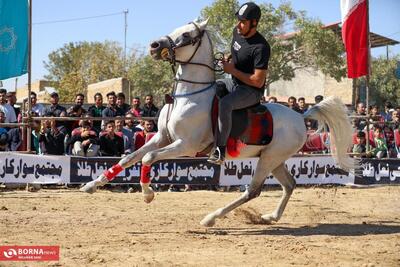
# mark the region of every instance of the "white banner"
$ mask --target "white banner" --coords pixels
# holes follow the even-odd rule
[[[69,183],[70,169],[70,157],[66,156],[53,156],[35,155],[6,152],[2,152],[0,155],[0,183],[38,183],[42,184],[59,183]]]
[[[295,179],[297,184],[353,184],[355,179],[354,174],[348,173],[340,169],[335,163],[332,157],[328,156],[317,156],[315,157],[299,157],[291,158],[286,161],[286,166]],[[220,185],[224,186],[235,185],[244,185],[249,184],[255,172],[258,160],[258,158],[247,158],[249,159],[227,160],[221,170],[220,181]],[[275,178],[271,175],[266,180],[265,184],[279,184]]]

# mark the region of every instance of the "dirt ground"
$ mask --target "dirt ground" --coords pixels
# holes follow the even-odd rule
[[[400,266],[400,185],[363,189],[343,187],[319,188],[296,188],[281,221],[272,225],[257,224],[257,214],[272,212],[280,197],[281,190],[263,191],[260,197],[246,204],[240,209],[217,221],[215,227],[206,229],[198,223],[207,214],[240,196],[238,192],[229,193],[208,191],[157,193],[154,201],[150,204],[144,204],[140,193],[119,193],[102,190],[92,196],[75,190],[41,190],[37,192],[15,191],[0,192],[0,245],[60,245],[60,262],[0,262],[0,266]]]

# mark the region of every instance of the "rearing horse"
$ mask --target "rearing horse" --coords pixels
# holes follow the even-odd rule
[[[177,82],[173,104],[167,104],[162,108],[158,122],[159,130],[155,136],[140,149],[121,159],[119,163],[115,165],[95,180],[85,185],[81,190],[90,193],[95,191],[97,186],[103,185],[114,178],[119,172],[141,160],[147,174],[151,165],[157,161],[185,156],[194,157],[198,152],[203,151],[214,142],[210,112],[213,99],[215,95],[215,75],[213,67],[213,55],[212,42],[206,29],[207,21],[197,24],[191,23],[177,29],[170,34],[150,44],[150,53],[155,60],[168,60],[179,65],[175,76]],[[354,167],[354,162],[346,153],[351,141],[352,128],[346,113],[346,108],[338,98],[330,97],[309,109],[305,114],[300,114],[280,104],[265,104],[273,116],[273,139],[269,144],[263,146],[247,145],[241,150],[240,157],[259,157],[258,165],[249,187],[238,199],[206,216],[200,223],[205,226],[213,226],[216,220],[246,202],[258,196],[268,175],[272,173],[282,186],[283,190],[283,196],[274,212],[262,216],[263,220],[268,223],[279,220],[295,187],[295,181],[285,166],[285,161],[302,148],[306,140],[306,129],[304,123],[304,118],[317,120],[329,126],[332,143],[336,146],[332,153],[337,163],[343,168],[348,170]],[[150,180],[142,176],[141,184],[145,202],[151,202],[155,196],[150,186]]]

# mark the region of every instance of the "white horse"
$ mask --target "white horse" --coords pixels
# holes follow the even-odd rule
[[[178,63],[176,75],[177,84],[173,104],[166,104],[161,111],[158,122],[159,130],[155,136],[140,149],[120,160],[118,167],[109,169],[108,175],[101,175],[95,180],[85,185],[81,191],[93,193],[98,185],[102,185],[111,180],[117,173],[141,160],[143,166],[149,166],[157,161],[185,156],[194,157],[198,152],[203,151],[214,142],[210,112],[213,98],[215,94],[215,74],[213,68],[214,57],[211,40],[206,29],[207,21],[197,24],[191,23],[175,30],[170,34],[150,44],[150,52],[154,59],[161,60],[168,60],[173,63]],[[262,219],[267,223],[279,220],[295,187],[295,181],[285,166],[285,161],[301,149],[306,140],[305,118],[317,120],[321,123],[325,123],[329,126],[332,142],[336,148],[332,153],[336,161],[342,168],[348,170],[354,167],[353,161],[347,154],[347,149],[351,142],[352,129],[343,103],[337,98],[331,97],[314,106],[304,114],[300,114],[280,104],[266,104],[273,117],[273,140],[266,146],[245,146],[241,151],[240,157],[259,157],[257,168],[248,188],[237,200],[209,214],[201,221],[202,225],[209,227],[214,225],[216,219],[221,217],[246,202],[258,196],[268,175],[272,173],[282,186],[283,190],[283,195],[277,207],[272,213],[263,215]],[[155,196],[150,186],[150,182],[141,180],[142,190],[145,202],[151,202]]]

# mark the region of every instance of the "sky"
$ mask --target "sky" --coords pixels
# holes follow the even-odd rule
[[[145,1],[123,0],[32,0],[32,82],[43,78],[47,73],[43,63],[48,60],[48,54],[62,47],[68,42],[91,41],[118,41],[123,47],[124,41],[124,10],[128,10],[127,19],[127,50],[137,49],[145,53],[149,44],[154,40],[169,33],[178,27],[196,19],[203,8],[212,5],[213,0],[149,0]],[[370,31],[400,41],[400,0],[369,0],[370,6]],[[317,19],[326,24],[340,21],[340,0],[293,0],[285,2],[290,2],[295,10],[305,10],[308,16]],[[15,78],[3,80],[3,87],[12,92],[15,87]],[[386,48],[376,48],[371,51],[373,56],[386,55]],[[400,45],[390,47],[389,56],[400,53]],[[27,82],[27,75],[18,77],[18,87],[24,86]],[[283,2],[281,0],[259,1],[255,3],[269,2],[276,6]],[[241,4],[247,1],[240,1]]]

